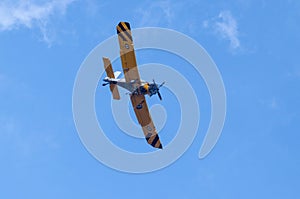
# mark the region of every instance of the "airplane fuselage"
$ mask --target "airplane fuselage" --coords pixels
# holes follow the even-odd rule
[[[154,83],[149,83],[143,80],[142,79],[140,83],[135,82],[137,81],[128,82],[123,78],[124,79],[120,79],[110,78],[106,77],[103,81],[108,83],[106,84],[115,84],[127,90],[132,94],[135,95],[133,94],[139,95],[139,94],[152,96],[153,95],[157,93],[156,87],[157,89],[158,85]]]

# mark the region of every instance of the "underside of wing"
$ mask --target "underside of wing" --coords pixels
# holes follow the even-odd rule
[[[116,26],[117,30],[119,43],[120,47],[120,53],[122,65],[123,70],[126,82],[130,82],[134,83],[138,85],[140,84],[140,78],[138,70],[137,65],[134,48],[131,31],[129,22],[121,22]]]
[[[149,144],[154,147],[162,149],[162,145],[161,143],[155,127],[151,117],[149,111],[146,101],[145,96],[143,95],[131,95],[131,101],[138,121],[141,126],[144,133],[146,139]]]

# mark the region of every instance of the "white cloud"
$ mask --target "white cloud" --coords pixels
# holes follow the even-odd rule
[[[23,27],[31,28],[36,27],[40,29],[43,36],[43,40],[48,43],[51,42],[47,31],[47,27],[45,25],[49,21],[51,16],[58,15],[63,15],[65,12],[69,4],[75,0],[53,0],[41,3],[37,3],[37,1],[33,0],[25,0],[11,1],[5,0],[0,3],[0,31],[7,31]]]
[[[227,39],[230,41],[230,47],[234,49],[239,48],[240,46],[240,42],[238,38],[238,28],[237,23],[235,19],[232,15],[230,11],[221,11],[218,17],[219,20],[215,22],[215,29],[216,31],[222,38]]]
[[[240,42],[239,38],[238,25],[236,20],[232,15],[230,11],[221,11],[218,16],[210,20],[206,20],[202,22],[202,24],[203,28],[208,29],[212,29],[213,32],[222,39],[229,40],[230,44],[230,48],[234,50],[240,48]]]
[[[260,104],[261,104],[265,107],[271,110],[279,110],[280,108],[280,107],[279,103],[278,98],[277,99],[274,95],[273,97],[268,99],[263,99],[265,100],[261,99],[259,100]]]
[[[164,1],[154,1],[150,3],[147,3],[143,8],[139,8],[137,11],[138,15],[140,15],[139,20],[140,20],[139,25],[142,26],[157,26],[162,24],[163,23],[167,23],[165,24],[170,25],[174,16],[173,10],[172,8],[174,3],[171,3],[173,2],[166,0],[162,0]]]
[[[209,22],[210,21],[206,20],[202,22],[202,26],[205,28],[208,28],[209,24]]]
[[[279,107],[277,100],[276,100],[274,96],[272,99],[268,104],[269,107],[273,110],[280,108]]]
[[[295,78],[296,79],[300,78],[300,68],[299,70],[300,67],[295,67],[295,69],[290,70],[292,71],[287,72],[285,76],[291,78]]]

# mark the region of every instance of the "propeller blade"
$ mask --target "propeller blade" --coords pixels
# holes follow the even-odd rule
[[[157,93],[160,100],[162,100],[162,97],[159,91],[159,88],[163,86],[165,83],[166,82],[164,82],[158,86],[153,78],[153,83],[155,86],[156,93]]]
[[[160,100],[162,100],[162,98],[160,92],[158,91],[157,93]]]
[[[110,83],[103,83],[102,86],[105,86],[109,84]]]
[[[161,85],[160,83],[160,86],[158,88],[162,87],[165,83],[164,81]]]
[[[156,89],[157,89],[157,85],[154,79],[153,80],[153,84],[154,84]]]

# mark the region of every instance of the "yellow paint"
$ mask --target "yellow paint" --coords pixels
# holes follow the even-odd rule
[[[148,91],[149,87],[149,84],[148,83],[143,86],[146,91],[148,92],[149,90]]]
[[[129,29],[124,22],[121,22],[121,23],[126,30],[130,30]]]

